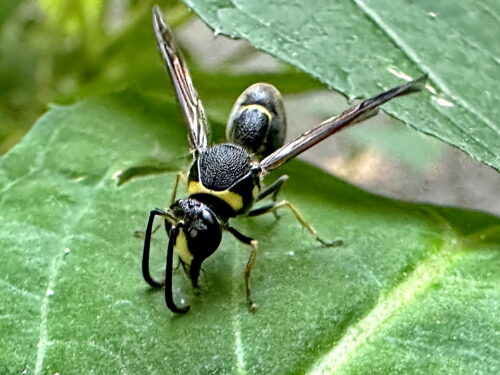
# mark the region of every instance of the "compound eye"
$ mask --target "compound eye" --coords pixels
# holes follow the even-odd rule
[[[216,224],[216,220],[214,216],[211,212],[207,210],[203,210],[202,213],[202,217],[204,221],[208,224],[212,225]]]
[[[217,248],[220,243],[222,235],[221,227],[214,213],[209,209],[204,209],[197,212],[195,217],[186,227],[186,235],[188,242],[189,249],[194,258],[201,261],[211,255]]]

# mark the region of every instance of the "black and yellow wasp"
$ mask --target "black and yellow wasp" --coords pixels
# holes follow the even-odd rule
[[[288,177],[282,176],[264,189],[261,182],[266,174],[343,128],[362,121],[374,115],[380,105],[396,97],[419,91],[425,82],[425,77],[391,89],[358,104],[339,115],[327,120],[285,145],[286,121],[281,95],[273,85],[259,82],[246,89],[236,101],[228,121],[226,134],[228,142],[209,146],[207,122],[203,106],[192,83],[188,69],[177,48],[172,34],[162,17],[160,8],[153,7],[153,24],[159,50],[169,73],[188,131],[188,138],[193,158],[187,181],[188,197],[176,200],[176,191],[179,183],[180,173],[177,177],[169,208],[165,210],[154,208],[150,213],[145,236],[142,264],[142,271],[145,281],[153,287],[165,287],[165,299],[167,307],[175,313],[186,313],[190,306],[177,307],[173,299],[172,288],[173,252],[177,253],[180,263],[194,286],[197,287],[202,262],[218,249],[224,230],[252,248],[244,273],[247,300],[250,310],[254,311],[256,306],[251,299],[250,282],[251,273],[255,263],[259,242],[241,233],[229,224],[229,219],[240,215],[255,216],[275,211],[284,207],[289,208],[300,224],[306,228],[316,240],[325,245],[339,245],[340,241],[329,243],[320,238],[314,229],[291,203],[285,200],[277,201],[277,194]],[[169,238],[166,262],[166,276],[164,281],[157,281],[152,278],[149,268],[150,242],[156,215],[162,217]],[[272,202],[253,209],[254,204],[270,197]]]

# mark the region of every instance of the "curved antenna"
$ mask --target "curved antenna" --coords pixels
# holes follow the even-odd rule
[[[168,308],[173,312],[181,314],[186,313],[190,308],[190,306],[185,306],[181,308],[177,307],[173,299],[172,281],[173,269],[173,256],[174,246],[176,242],[179,231],[179,226],[172,226],[169,234],[169,238],[167,254],[166,259],[166,266],[165,289],[165,300]]]
[[[142,261],[142,273],[145,280],[150,286],[157,288],[162,287],[164,283],[163,282],[159,282],[153,279],[150,272],[149,265],[150,249],[150,245],[154,220],[157,215],[166,217],[167,213],[160,209],[156,208],[151,210],[146,230]]]
[[[207,147],[208,141],[208,127],[205,112],[201,101],[196,90],[193,85],[187,65],[184,61],[176,45],[175,40],[171,31],[163,19],[159,6],[154,6],[152,11],[154,32],[156,37],[158,47],[176,93],[177,99],[182,111],[184,119],[188,128],[188,139],[192,151],[201,151]]]
[[[339,115],[326,120],[316,127],[306,132],[294,140],[272,153],[261,161],[260,167],[263,174],[276,168],[320,142],[331,135],[350,125],[361,122],[373,116],[377,113],[377,107],[391,100],[396,97],[406,95],[415,92],[420,91],[424,86],[427,76],[421,78],[393,88],[366,100],[348,109]]]

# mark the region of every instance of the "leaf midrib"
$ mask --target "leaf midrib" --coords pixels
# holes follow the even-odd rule
[[[334,346],[309,368],[307,373],[312,375],[328,373],[333,374],[342,373],[342,368],[355,357],[358,349],[370,339],[395,313],[411,304],[421,295],[444,276],[445,272],[463,255],[464,251],[457,251],[457,243],[459,243],[454,235],[444,234],[445,239],[439,249],[430,253],[411,273],[387,293],[381,297],[375,306],[356,323],[348,328],[344,334]]]
[[[433,82],[438,86],[440,90],[454,100],[456,104],[457,104],[475,116],[493,131],[499,132],[493,121],[481,113],[476,111],[466,100],[457,93],[452,93],[444,81],[437,76],[421,59],[419,59],[415,51],[406,43],[387,25],[383,21],[374,10],[361,0],[351,0],[371,21],[375,23],[378,27],[398,48],[402,50],[409,59],[419,67],[424,68],[426,73],[427,73]]]
[[[48,326],[51,294],[55,292],[57,285],[57,281],[60,280],[60,272],[64,265],[64,256],[67,255],[66,250],[71,248],[72,235],[81,222],[91,210],[94,204],[95,198],[107,184],[109,179],[107,171],[94,185],[86,187],[87,193],[82,197],[81,202],[87,202],[82,208],[78,210],[78,214],[72,215],[73,220],[63,228],[62,233],[64,240],[61,245],[60,252],[55,255],[52,259],[48,276],[47,285],[44,296],[42,297],[40,307],[40,319],[39,334],[36,354],[34,374],[39,375],[43,373],[43,366],[46,354],[46,349],[50,344]],[[43,161],[39,166],[43,166]]]

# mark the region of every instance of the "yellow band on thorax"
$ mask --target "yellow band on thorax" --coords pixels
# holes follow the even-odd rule
[[[243,200],[242,196],[236,193],[232,192],[228,190],[221,191],[217,191],[209,189],[203,186],[201,182],[197,181],[190,181],[188,187],[188,195],[199,194],[209,194],[215,196],[219,198],[225,202],[235,211],[239,211],[243,206]]]

